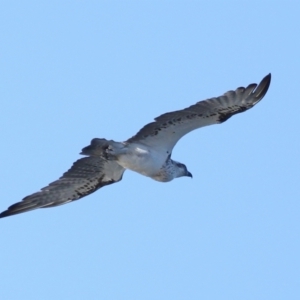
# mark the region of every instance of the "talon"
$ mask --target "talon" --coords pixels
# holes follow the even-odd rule
[[[105,150],[106,153],[109,153],[113,151],[112,147],[110,144]]]
[[[106,148],[105,150],[104,148],[104,155],[105,159],[109,160],[113,158],[114,154],[113,147],[110,145],[109,144]]]

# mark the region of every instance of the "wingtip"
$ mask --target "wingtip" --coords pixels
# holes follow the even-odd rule
[[[269,88],[271,81],[271,73],[270,73],[264,77],[257,87],[255,92],[256,96],[257,99],[260,100],[265,96]]]
[[[272,76],[270,72],[269,74],[268,74],[264,77],[262,81],[264,81],[265,78],[266,82],[268,82],[269,86],[271,81]]]
[[[272,75],[271,74],[270,72],[269,74],[268,74],[262,79],[261,83],[264,83],[262,82],[270,84]]]
[[[1,213],[0,214],[0,218],[2,218],[7,217],[26,212],[39,208],[41,206],[33,205],[31,204],[33,203],[24,203],[24,201],[20,201],[22,202],[18,202],[8,207],[9,208]],[[27,198],[25,196],[25,198],[23,200]]]
[[[2,218],[14,215],[14,213],[12,213],[8,210],[5,211],[4,210],[1,214],[0,212],[0,218]]]

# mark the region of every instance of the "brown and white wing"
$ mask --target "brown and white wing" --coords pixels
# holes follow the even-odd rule
[[[225,121],[235,114],[243,112],[251,108],[263,98],[267,92],[271,81],[271,74],[269,74],[258,84],[249,84],[246,88],[242,87],[237,88],[235,91],[229,91],[221,96],[201,101],[185,109],[166,113],[156,118],[155,121],[146,125],[134,136],[126,141],[129,143],[141,143],[146,145],[159,151],[164,151],[171,153],[173,148],[180,138],[191,131],[204,126],[221,123]]]
[[[73,165],[62,177],[43,188],[40,191],[26,197],[20,202],[13,204],[5,211],[0,214],[0,218],[9,216],[25,212],[39,208],[44,208],[56,206],[77,200],[94,192],[104,186],[120,181],[125,169],[119,165],[114,161],[108,161],[98,156],[91,156],[82,158],[76,161]]]

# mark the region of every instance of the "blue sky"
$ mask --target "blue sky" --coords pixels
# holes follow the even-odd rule
[[[52,209],[42,209],[1,220],[0,291],[1,299],[220,299],[300,299],[299,186],[299,116],[300,104],[298,88],[300,80],[299,3],[283,1],[135,1],[3,1],[0,12],[1,152],[2,210],[61,176],[79,156],[80,150],[96,137],[122,141],[132,136],[145,124],[162,113],[183,108],[196,102],[260,80],[268,73],[272,72],[272,82],[266,97],[255,108],[236,116],[219,126],[210,126],[193,132],[183,138],[173,151],[173,158],[187,165],[195,178],[180,178],[164,185],[128,171],[120,183],[107,187],[77,202]]]

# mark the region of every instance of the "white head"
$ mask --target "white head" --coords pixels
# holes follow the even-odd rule
[[[183,164],[175,161],[173,161],[173,164],[175,168],[174,167],[175,173],[175,174],[174,178],[183,177],[183,176],[192,177],[190,178],[194,177],[192,175],[187,169],[186,165]]]

